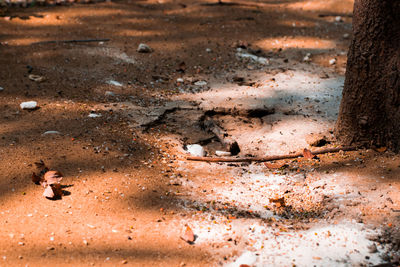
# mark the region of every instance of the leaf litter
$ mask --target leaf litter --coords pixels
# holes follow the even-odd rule
[[[52,200],[61,199],[63,195],[63,192],[61,182],[64,176],[58,171],[49,170],[49,169],[41,159],[40,161],[34,163],[39,171],[39,173],[33,172],[31,178],[34,183],[43,187],[44,191],[43,196],[47,198]]]

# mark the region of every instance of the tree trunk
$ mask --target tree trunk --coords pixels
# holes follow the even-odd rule
[[[353,19],[353,39],[349,48],[345,81],[339,114],[335,129],[335,134],[339,142],[345,145],[357,143],[365,143],[371,146],[385,146],[395,151],[400,151],[400,25],[400,0],[355,0]]]

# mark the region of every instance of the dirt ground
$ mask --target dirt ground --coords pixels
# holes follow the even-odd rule
[[[285,0],[224,1],[222,5],[216,1],[122,0],[101,3],[2,9],[0,19],[0,222],[0,266],[221,266],[372,266],[380,264],[399,265],[400,157],[382,148],[325,154],[316,159],[293,159],[269,163],[211,163],[187,161],[187,145],[201,144],[210,156],[224,148],[215,135],[204,129],[204,121],[211,118],[240,145],[239,157],[278,155],[312,149],[307,141],[311,134],[325,134],[326,147],[335,147],[332,131],[337,114],[346,64],[346,53],[351,37],[352,1],[326,0]],[[63,173],[64,196],[58,200],[49,200],[42,196],[44,188],[31,182],[32,172],[37,172],[35,163],[42,159],[48,167]],[[188,225],[197,239],[191,245],[181,239]],[[37,100],[38,109],[21,110],[20,103]],[[40,43],[36,42],[89,39],[108,39],[104,41]],[[151,47],[150,53],[141,53],[136,50],[141,42]],[[43,77],[42,81],[32,81],[32,74]]]

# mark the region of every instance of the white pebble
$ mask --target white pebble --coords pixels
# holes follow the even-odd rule
[[[26,102],[22,102],[20,105],[21,109],[25,109],[29,110],[36,109],[37,107],[37,102],[35,101],[30,101]]]
[[[201,157],[206,155],[204,154],[206,154],[204,149],[201,145],[195,144],[191,145],[187,145],[187,152],[194,156],[199,156]]]
[[[332,58],[334,59],[330,59],[329,62],[329,64],[332,65],[336,64],[336,59]]]
[[[2,87],[0,87],[0,92],[4,90],[4,88]]]
[[[207,85],[207,82],[205,81],[198,81],[194,83],[194,85],[199,86],[203,86]]]
[[[185,82],[184,81],[184,79],[182,78],[177,78],[176,82],[181,83]]]
[[[59,134],[62,134],[58,131],[47,131],[42,134],[44,135]]]
[[[97,118],[103,116],[100,114],[92,113],[88,115],[88,117],[93,118]]]
[[[137,52],[144,53],[150,53],[152,51],[151,47],[146,44],[142,43],[140,44],[139,45],[137,49]]]
[[[108,84],[121,87],[122,85],[123,87],[123,84],[117,81],[113,80],[109,80],[108,82],[107,80],[107,84]]]
[[[218,156],[231,156],[231,152],[223,151],[217,151],[219,150],[215,151],[215,154]]]
[[[336,22],[342,22],[343,20],[341,16],[336,16],[335,19]]]

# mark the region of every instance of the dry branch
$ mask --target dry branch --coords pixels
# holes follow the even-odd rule
[[[187,157],[187,160],[195,161],[218,162],[264,162],[276,160],[287,159],[301,157],[303,156],[303,152],[298,152],[300,153],[281,155],[276,155],[264,157],[251,157],[239,158],[217,157],[195,157],[191,156]],[[310,152],[314,155],[330,153],[333,153],[341,151],[350,151],[357,150],[357,146],[349,146],[349,147],[327,148],[314,151]]]

